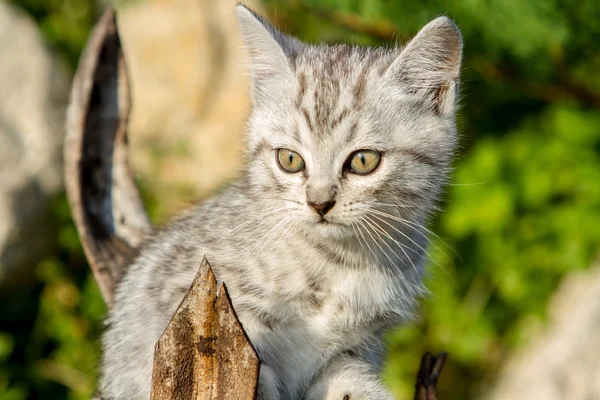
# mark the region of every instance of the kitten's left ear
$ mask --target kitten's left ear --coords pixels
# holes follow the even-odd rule
[[[448,17],[439,17],[426,25],[407,45],[387,70],[386,75],[400,84],[405,91],[419,96],[427,103],[434,107],[435,111],[440,114],[453,113],[455,108],[462,54],[462,37],[458,28]]]
[[[292,72],[291,61],[300,50],[302,45],[299,41],[283,34],[267,21],[261,18],[248,8],[238,3],[236,10],[241,29],[242,36],[249,53],[252,82],[252,96],[254,101],[259,101],[263,98],[276,96],[284,88],[285,80],[290,78]]]

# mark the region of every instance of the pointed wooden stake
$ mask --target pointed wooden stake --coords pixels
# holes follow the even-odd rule
[[[217,283],[209,264],[204,260],[192,285],[155,347],[151,400],[193,399],[198,400],[254,399],[256,395],[259,367],[259,359],[238,320],[224,284],[217,290]]]

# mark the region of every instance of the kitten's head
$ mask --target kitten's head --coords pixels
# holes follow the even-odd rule
[[[455,145],[455,113],[462,45],[461,35],[451,20],[442,16],[429,23],[402,49],[368,48],[345,45],[308,45],[281,33],[241,4],[237,9],[244,41],[249,52],[253,109],[248,128],[249,176],[252,188],[264,199],[266,209],[284,209],[290,223],[324,236],[345,236],[361,223],[396,224],[394,217],[414,221],[430,210],[446,179]]]

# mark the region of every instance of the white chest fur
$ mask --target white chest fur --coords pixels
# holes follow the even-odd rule
[[[294,292],[279,291],[276,295],[269,294],[268,304],[259,304],[258,307],[267,309],[274,315],[277,322],[268,327],[253,314],[241,313],[240,318],[263,362],[275,370],[289,398],[297,398],[318,372],[327,364],[330,359],[344,351],[353,351],[362,346],[368,346],[383,325],[393,319],[400,318],[409,312],[412,301],[403,302],[399,296],[400,290],[397,277],[391,276],[376,268],[366,268],[359,270],[335,270],[332,265],[328,273],[322,273],[318,294],[312,296],[293,296]],[[297,275],[295,283],[301,278]]]

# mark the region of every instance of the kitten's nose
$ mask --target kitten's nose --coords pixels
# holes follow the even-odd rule
[[[329,201],[322,203],[319,204],[314,202],[308,202],[309,206],[313,208],[320,216],[323,216],[328,213],[328,211],[332,209],[336,203],[334,199],[333,201]]]

